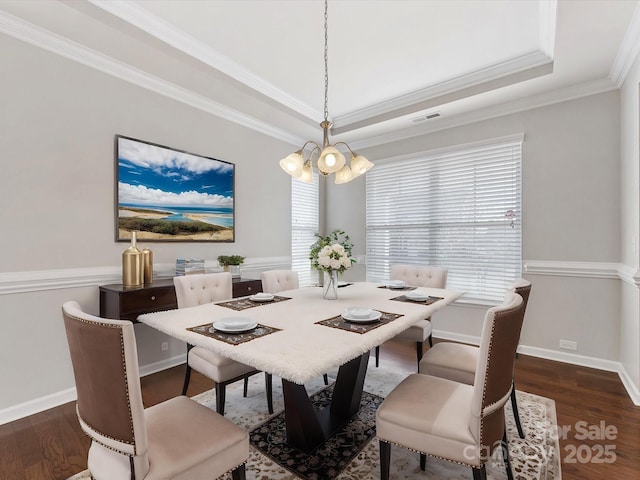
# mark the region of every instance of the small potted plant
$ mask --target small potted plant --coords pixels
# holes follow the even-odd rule
[[[233,277],[240,277],[240,271],[239,267],[244,261],[245,257],[238,255],[221,255],[217,257],[219,265],[222,266],[225,272],[230,272]]]

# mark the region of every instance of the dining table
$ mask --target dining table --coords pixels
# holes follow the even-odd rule
[[[459,297],[459,292],[447,289],[405,286],[401,288],[375,282],[353,282],[339,289],[338,299],[324,300],[322,287],[305,287],[279,292],[272,296],[250,296],[196,306],[140,315],[138,321],[194,346],[202,347],[281,378],[282,382],[287,443],[304,452],[310,452],[322,444],[349,421],[359,411],[370,351],[422,319],[427,318]],[[330,404],[322,409],[315,409],[305,387],[305,382],[338,368]],[[225,325],[244,325],[252,328],[240,330],[221,328]]]

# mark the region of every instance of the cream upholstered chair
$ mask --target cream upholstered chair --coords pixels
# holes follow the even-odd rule
[[[187,364],[182,394],[186,395],[190,380],[191,370],[194,369],[215,382],[217,412],[224,416],[226,385],[242,379],[244,380],[244,396],[247,397],[248,377],[260,372],[255,368],[228,358],[204,348],[188,345]],[[174,279],[178,308],[184,308],[219,301],[227,300],[232,298],[232,275],[228,272],[179,276]],[[269,413],[273,413],[272,394],[272,376],[265,372],[265,384],[268,408]]]
[[[426,454],[472,467],[474,480],[486,480],[486,462],[491,456],[491,452],[498,446],[502,447],[508,479],[513,479],[509,463],[504,415],[503,410],[511,392],[513,366],[524,314],[524,302],[519,295],[509,292],[505,297],[504,304],[488,309],[484,321],[474,383],[470,385],[424,374],[413,374],[404,379],[386,398],[377,410],[376,421],[377,434],[380,444],[381,480],[389,480],[391,444],[405,447],[420,453],[420,467],[425,470]]]
[[[419,365],[419,372],[471,385],[474,383],[476,367],[478,362],[479,347],[450,342],[441,342],[432,347],[424,356]],[[523,297],[525,312],[531,290],[531,283],[523,279],[518,279],[511,290]],[[511,394],[511,404],[519,436],[525,438],[519,415],[516,397],[515,382]]]
[[[77,414],[82,429],[92,439],[87,462],[92,478],[97,480],[152,479],[183,479],[216,478],[231,470],[234,480],[245,480],[245,464],[249,455],[249,440],[247,432],[213,411],[184,396],[179,396],[145,409],[142,402],[134,328],[130,321],[104,319],[84,313],[76,302],[66,302],[62,309],[77,391]]]
[[[284,290],[288,290],[297,289],[299,286],[299,279],[298,272],[290,270],[271,270],[262,272],[261,276],[263,292],[274,294]]]
[[[390,270],[390,276],[392,280],[403,280],[407,286],[439,288],[446,288],[448,269],[424,266],[402,265],[391,265]],[[418,322],[402,332],[394,338],[401,340],[411,341],[416,343],[417,362],[419,363],[423,355],[424,345],[426,339],[431,347],[432,345],[432,326],[429,318]],[[375,350],[375,356],[376,366],[379,366],[379,354],[380,348],[378,345]]]

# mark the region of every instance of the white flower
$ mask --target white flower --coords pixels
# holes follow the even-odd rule
[[[318,236],[319,240],[312,247],[310,258],[313,268],[330,273],[334,271],[342,273],[352,266],[353,261],[350,257],[352,245],[348,243],[345,244],[338,240],[336,230],[331,236],[323,237]],[[348,242],[348,237],[344,240]]]

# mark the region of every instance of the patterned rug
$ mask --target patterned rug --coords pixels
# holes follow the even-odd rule
[[[248,398],[242,397],[242,381],[227,387],[226,417],[251,433],[252,446],[247,468],[247,480],[372,480],[379,479],[378,442],[375,438],[375,410],[380,401],[409,373],[382,365],[376,369],[373,358],[368,369],[360,413],[339,436],[308,457],[291,451],[280,452],[283,436],[276,427],[284,406],[280,381],[273,379],[274,415],[267,414],[263,375],[257,375],[250,378]],[[559,449],[554,427],[556,426],[555,404],[551,399],[517,391],[518,405],[526,437],[521,440],[518,435],[508,401],[506,414],[509,449],[515,480],[561,480]],[[472,480],[471,468],[428,457],[426,471],[420,471],[418,454],[393,446],[391,457],[391,478],[413,480]],[[500,454],[497,450],[495,456],[487,462],[488,478],[492,480],[506,480],[506,474]],[[320,377],[306,386],[315,403],[327,402],[330,393]],[[215,393],[211,390],[193,398],[199,402],[215,410]],[[68,480],[89,479],[88,472],[81,472]],[[231,480],[231,475],[224,475],[223,480]],[[335,372],[329,372],[330,377],[335,378]]]
[[[349,421],[347,425],[309,455],[287,445],[284,411],[250,431],[250,445],[278,464],[283,466],[300,478],[307,480],[330,480],[336,478],[376,435],[375,422],[375,417],[378,406],[382,403],[383,398],[364,391],[359,412]],[[311,396],[312,403],[317,410],[330,405],[333,390],[333,385]]]

